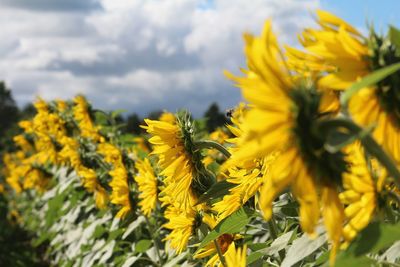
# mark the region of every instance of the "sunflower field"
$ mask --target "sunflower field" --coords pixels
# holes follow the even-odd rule
[[[96,109],[80,94],[72,100],[35,101],[36,113],[31,119],[19,121],[20,133],[13,137],[13,144],[3,154],[0,181],[1,203],[5,202],[9,222],[23,229],[33,238],[29,241],[34,248],[40,249],[47,266],[216,266],[229,267],[252,266],[400,266],[400,30],[389,26],[386,34],[379,34],[371,27],[366,35],[331,13],[319,10],[316,14],[318,28],[307,28],[300,34],[298,47],[281,47],[272,29],[272,22],[267,20],[260,35],[244,34],[246,65],[238,77],[225,70],[225,75],[238,87],[246,101],[228,112],[230,123],[210,133],[206,130],[203,119],[193,119],[188,111],[164,112],[157,120],[145,119],[142,127],[146,133],[141,135],[123,134],[116,118],[120,112],[106,112]],[[0,262],[9,266],[24,266],[2,256]],[[0,240],[2,247],[10,245]]]

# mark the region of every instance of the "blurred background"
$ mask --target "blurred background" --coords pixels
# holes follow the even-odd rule
[[[212,102],[217,102],[221,110],[237,105],[241,98],[239,91],[222,74],[224,68],[238,74],[239,67],[244,65],[242,33],[246,31],[258,34],[266,18],[272,18],[274,26],[282,44],[296,44],[296,35],[305,27],[313,25],[313,12],[319,8],[329,10],[366,32],[366,22],[373,19],[377,29],[382,28],[389,23],[398,25],[396,14],[400,7],[400,2],[395,0],[374,1],[278,0],[231,1],[227,0],[149,0],[143,1],[83,0],[0,0],[0,78],[11,91],[17,106],[22,108],[39,96],[47,100],[58,98],[68,99],[78,94],[84,94],[95,107],[106,110],[123,109],[130,113],[134,112],[143,117],[153,111],[166,109],[173,112],[180,108],[187,108],[196,116],[202,116]]]
[[[126,122],[125,132],[140,133],[139,125],[144,117],[157,118],[164,109],[174,112],[185,107],[197,117],[208,117],[207,126],[209,131],[226,122],[225,110],[234,106],[241,100],[240,92],[222,73],[224,69],[239,74],[239,67],[244,66],[242,33],[246,31],[258,34],[266,18],[272,18],[274,28],[282,44],[296,45],[296,36],[305,27],[314,25],[313,14],[316,9],[325,9],[348,21],[363,32],[367,34],[367,23],[373,20],[375,28],[384,31],[389,23],[399,27],[398,12],[400,8],[400,0],[369,1],[365,0],[338,1],[314,0],[156,0],[0,0],[0,151],[6,145],[4,140],[10,140],[17,128],[14,122],[31,116],[34,112],[31,102],[39,96],[47,100],[59,98],[69,99],[78,94],[84,94],[95,108],[106,110],[123,109],[127,111],[118,119]],[[23,230],[5,220],[0,220],[0,263],[17,258],[22,264],[14,266],[48,266],[46,262],[35,261],[43,252],[41,248],[30,249],[29,237]],[[2,197],[0,197],[0,217],[5,218],[7,211]]]

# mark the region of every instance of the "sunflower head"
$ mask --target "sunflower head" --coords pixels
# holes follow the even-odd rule
[[[291,90],[290,95],[293,102],[292,113],[294,117],[294,124],[292,130],[299,149],[306,163],[313,166],[316,173],[316,176],[322,184],[331,184],[332,182],[336,184],[341,184],[341,176],[346,170],[346,163],[344,159],[344,153],[340,150],[336,152],[330,152],[326,150],[325,145],[327,141],[327,135],[319,128],[319,122],[327,117],[329,118],[329,114],[325,114],[320,112],[322,93],[317,91],[315,87],[299,84],[299,89]]]
[[[183,111],[178,114],[177,119],[178,125],[180,129],[181,137],[186,152],[189,156],[194,170],[192,182],[191,187],[196,195],[200,195],[204,193],[215,183],[216,179],[214,175],[209,171],[205,167],[203,163],[203,156],[198,149],[195,144],[195,126],[188,112]]]

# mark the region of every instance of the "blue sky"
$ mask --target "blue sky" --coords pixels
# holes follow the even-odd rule
[[[67,0],[0,0],[0,35],[8,37],[0,39],[0,80],[6,81],[20,107],[40,96],[47,100],[58,98],[70,99],[77,94],[85,94],[95,107],[108,110],[123,109],[143,115],[155,109],[177,110],[185,107],[197,116],[201,115],[213,101],[218,102],[223,110],[238,104],[242,99],[241,92],[222,74],[225,69],[237,74],[240,67],[245,67],[242,34],[248,32],[259,34],[266,19],[271,18],[280,43],[296,45],[298,33],[305,27],[314,26],[313,13],[318,7],[333,12],[366,32],[366,18],[373,20],[378,29],[389,23],[398,24],[397,13],[400,8],[400,0],[365,1],[357,0],[250,0]]]
[[[389,23],[398,27],[400,22],[399,17],[400,1],[396,0],[379,0],[381,1],[372,0],[321,0],[321,7],[336,14],[357,27],[365,27],[367,21],[373,21],[377,30],[384,29]]]

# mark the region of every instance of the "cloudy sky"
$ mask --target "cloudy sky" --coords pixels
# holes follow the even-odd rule
[[[180,108],[188,108],[197,116],[202,114],[212,101],[217,101],[223,109],[232,107],[241,100],[240,91],[221,74],[224,68],[238,74],[239,67],[244,66],[242,32],[247,31],[259,34],[265,18],[271,18],[281,43],[296,44],[296,35],[304,27],[313,25],[312,12],[319,8],[334,12],[364,30],[366,19],[373,19],[378,27],[384,28],[387,23],[399,24],[395,18],[400,7],[399,0],[374,1],[356,0],[351,1],[297,0],[109,0],[0,0],[0,80],[4,80],[21,107],[39,95],[45,99],[70,98],[79,93],[85,94],[97,109],[124,109],[144,115],[153,109],[166,109],[174,111]]]

